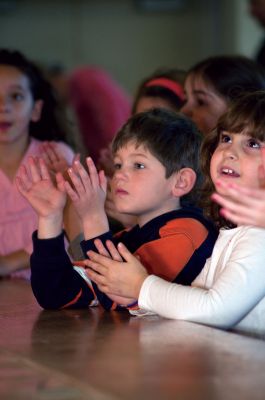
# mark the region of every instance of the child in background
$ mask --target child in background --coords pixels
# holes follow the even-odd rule
[[[107,242],[107,247],[114,260],[92,252],[87,253],[90,259],[86,261],[87,266],[95,271],[87,270],[88,276],[96,282],[101,290],[110,296],[115,295],[137,298],[140,307],[168,318],[188,320],[221,328],[235,328],[239,331],[265,333],[265,282],[264,278],[265,240],[265,230],[251,226],[235,226],[220,215],[218,204],[210,202],[210,196],[215,190],[222,195],[221,182],[234,182],[239,186],[247,186],[255,191],[259,188],[259,170],[262,164],[261,150],[265,143],[265,92],[261,91],[244,96],[232,105],[227,112],[219,121],[215,130],[205,138],[202,150],[203,171],[206,175],[205,188],[205,206],[207,212],[221,229],[212,254],[199,275],[192,283],[192,288],[167,282],[156,276],[148,274],[139,261],[122,244],[118,245],[119,254],[112,243]],[[121,263],[121,255],[125,261]]]
[[[19,52],[2,49],[0,53],[0,178],[1,182],[0,201],[1,205],[0,212],[0,276],[7,276],[16,271],[20,271],[29,267],[29,255],[32,250],[32,234],[37,226],[37,216],[32,208],[19,192],[14,182],[19,167],[29,155],[38,156],[48,147],[55,147],[64,157],[68,163],[72,164],[73,152],[64,142],[65,129],[57,115],[56,101],[50,86],[43,78],[39,70],[32,62],[28,60]],[[48,140],[55,140],[59,143],[45,144],[43,149],[41,143]]]
[[[198,128],[204,135],[209,133],[216,126],[218,119],[226,110],[230,103],[234,101],[245,93],[253,92],[259,90],[265,90],[265,71],[257,64],[253,60],[240,56],[218,56],[205,59],[194,66],[188,71],[184,86],[185,87],[186,99],[185,103],[181,110],[186,115],[194,121]]]
[[[42,307],[47,308],[74,307],[87,307],[94,299],[94,290],[99,301],[106,309],[115,308],[119,302],[117,296],[113,301],[99,291],[96,285],[91,286],[85,270],[80,267],[73,267],[63,247],[62,212],[67,191],[82,221],[85,241],[81,243],[85,257],[88,249],[95,249],[94,239],[121,241],[125,243],[133,253],[139,255],[149,271],[168,280],[189,284],[200,271],[206,259],[211,253],[216,237],[216,231],[197,209],[180,207],[180,198],[190,192],[197,190],[196,177],[199,173],[198,160],[200,137],[193,123],[183,115],[160,109],[134,115],[116,135],[113,145],[115,171],[112,182],[115,204],[119,212],[136,215],[137,223],[131,230],[122,232],[114,238],[110,232],[104,208],[106,189],[106,180],[102,171],[98,174],[91,159],[87,159],[89,175],[78,160],[69,171],[72,186],[63,180],[62,175],[57,174],[57,188],[53,184],[43,161],[37,162],[32,159],[29,162],[30,174],[22,167],[17,182],[21,192],[29,201],[39,215],[39,223],[38,232],[34,234],[34,250],[31,258],[32,276],[31,280],[34,294]],[[128,298],[125,306],[130,307],[131,303],[133,299]]]
[[[184,92],[183,85],[185,77],[185,72],[177,69],[159,69],[149,77],[145,78],[138,88],[134,100],[132,108],[132,114],[134,114],[148,110],[152,108],[164,108],[178,112],[182,106],[184,101]]]

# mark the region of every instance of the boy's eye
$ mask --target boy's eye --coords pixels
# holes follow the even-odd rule
[[[145,168],[144,164],[140,163],[134,163],[134,168],[137,169],[144,169]]]
[[[116,170],[120,170],[121,168],[121,163],[116,163],[118,162],[114,163],[114,169]]]

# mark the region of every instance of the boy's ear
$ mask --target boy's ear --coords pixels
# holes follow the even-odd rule
[[[175,197],[181,197],[189,193],[193,188],[195,184],[196,180],[196,174],[194,170],[190,168],[183,168],[175,174],[175,183],[172,192]]]
[[[43,100],[36,100],[33,107],[31,115],[31,121],[35,122],[39,121],[41,116],[43,105]]]

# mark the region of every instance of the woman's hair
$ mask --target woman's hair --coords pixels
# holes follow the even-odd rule
[[[262,67],[258,65],[255,61],[243,56],[216,56],[205,59],[194,66],[188,71],[187,76],[194,80],[201,78],[204,82],[210,86],[219,94],[224,97],[227,102],[233,101],[239,97],[245,92],[251,92],[259,90],[265,90],[265,72]]]
[[[174,173],[184,168],[190,168],[194,170],[197,177],[195,186],[191,192],[182,199],[187,203],[196,203],[197,197],[197,189],[201,182],[201,172],[199,162],[199,151],[201,143],[201,136],[193,122],[189,118],[182,114],[166,109],[155,108],[150,110],[133,115],[120,130],[113,139],[112,150],[114,157],[119,149],[125,146],[129,143],[135,144],[136,148],[142,145],[157,159],[158,159],[165,168],[165,177],[168,178]]]
[[[139,100],[144,97],[156,98],[160,98],[169,103],[174,110],[179,111],[182,106],[184,102],[184,94],[183,85],[185,78],[185,72],[181,70],[175,69],[159,69],[151,75],[144,79],[138,88],[135,96],[132,108],[132,114],[135,114]]]
[[[43,101],[43,105],[40,119],[36,122],[30,122],[29,130],[29,134],[39,140],[59,140],[66,141],[65,138],[68,128],[65,124],[63,109],[60,108],[51,85],[44,77],[38,66],[28,59],[20,52],[7,49],[0,49],[0,65],[3,65],[13,67],[17,69],[28,78],[31,92],[34,101],[41,100]]]
[[[211,218],[219,228],[223,227],[230,228],[234,226],[233,224],[223,218],[219,212],[220,206],[214,202],[211,201],[210,197],[215,190],[210,174],[210,165],[212,156],[219,143],[222,132],[226,132],[244,134],[263,142],[265,142],[265,91],[257,91],[242,96],[236,101],[232,103],[225,114],[221,116],[217,124],[216,129],[212,131],[209,135],[205,136],[202,144],[201,153],[201,168],[205,178],[202,190],[202,206],[206,216]]]

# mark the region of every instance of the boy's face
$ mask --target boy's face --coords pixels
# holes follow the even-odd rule
[[[138,224],[141,226],[155,217],[167,212],[175,209],[179,204],[179,199],[173,196],[172,190],[175,181],[174,174],[166,180],[166,172],[165,168],[158,159],[153,156],[143,145],[136,147],[134,142],[130,142],[118,150],[114,157],[115,170],[111,185],[114,203],[118,211],[122,213],[131,214],[136,216],[138,220]]]

